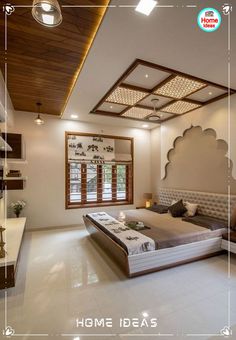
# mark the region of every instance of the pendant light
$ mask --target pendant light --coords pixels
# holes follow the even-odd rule
[[[36,119],[34,120],[37,125],[42,125],[44,124],[44,120],[41,118],[40,113],[42,104],[39,102],[37,103],[36,103],[38,110],[38,115]]]
[[[151,100],[153,104],[154,109],[152,114],[151,114],[147,117],[149,121],[157,121],[161,118],[160,117],[157,113],[157,111],[156,106],[159,100],[160,99],[155,98]]]
[[[33,1],[32,14],[33,16],[36,21],[41,24],[48,27],[55,27],[59,25],[62,21],[62,15],[60,6],[57,0],[35,0]]]

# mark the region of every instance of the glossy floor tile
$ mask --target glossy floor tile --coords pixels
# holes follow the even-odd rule
[[[91,240],[83,227],[25,233],[24,241],[20,261],[16,287],[8,290],[6,299],[4,291],[0,291],[0,327],[2,331],[7,325],[13,328],[18,339],[70,339],[74,340],[113,339],[218,339],[224,336],[219,332],[229,323],[236,339],[236,257],[231,255],[231,277],[228,279],[228,267],[227,254],[132,279],[127,279],[109,257]]]

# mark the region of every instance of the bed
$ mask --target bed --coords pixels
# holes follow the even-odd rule
[[[93,239],[102,246],[102,248],[112,256],[128,277],[132,277],[198,260],[222,253],[221,243],[222,239],[222,234],[226,232],[228,213],[229,207],[236,203],[236,196],[231,196],[230,201],[227,195],[166,189],[161,189],[159,193],[159,200],[161,204],[170,205],[173,200],[183,199],[192,202],[198,203],[200,214],[214,217],[226,221],[225,227],[220,228],[213,230],[184,221],[180,218],[174,218],[169,214],[160,214],[144,209],[136,209],[123,211],[126,221],[141,220],[149,227],[141,232],[155,242],[155,249],[148,251],[130,255],[126,248],[108,233],[88,215],[84,216],[84,221],[87,229]],[[115,220],[119,220],[119,212],[108,212]]]

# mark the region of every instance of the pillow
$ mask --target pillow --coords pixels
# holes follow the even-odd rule
[[[231,229],[236,230],[236,206],[234,206],[231,216]]]
[[[227,228],[228,224],[227,221],[213,217],[209,216],[201,215],[197,215],[193,217],[186,217],[182,219],[183,221],[187,222],[204,227],[213,231],[215,230]]]
[[[169,210],[173,218],[174,217],[181,217],[187,210],[183,203],[182,198],[181,200],[174,204],[169,207]]]
[[[184,206],[186,207],[187,211],[185,214],[185,216],[190,217],[191,217],[195,216],[198,208],[198,204],[196,204],[188,202],[184,202]]]
[[[145,209],[161,214],[166,213],[168,212],[168,208],[170,207],[160,204],[154,204],[150,207]]]

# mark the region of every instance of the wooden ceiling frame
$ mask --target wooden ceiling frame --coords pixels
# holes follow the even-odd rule
[[[128,68],[108,91],[91,111],[90,114],[98,114],[108,116],[147,122],[154,122],[148,120],[149,114],[143,119],[136,118],[124,116],[122,115],[131,108],[141,108],[149,110],[154,108],[140,103],[149,96],[152,95],[170,99],[169,102],[164,104],[157,108],[157,110],[166,113],[171,114],[171,116],[167,118],[154,121],[159,124],[166,121],[183,115],[219,100],[236,93],[236,90],[232,89],[228,89],[228,87],[206,80],[202,78],[196,77],[186,73],[179,71],[160,65],[140,59],[136,59]],[[161,71],[170,74],[165,79],[151,88],[152,89],[125,83],[125,81],[132,72],[140,65],[143,66]],[[174,98],[160,94],[155,93],[155,91],[176,77],[176,76],[180,76],[194,81],[202,83],[204,86],[198,89],[196,89],[190,93],[180,98]],[[144,92],[148,94],[133,105],[131,105],[108,101],[105,100],[119,87],[124,88],[131,90]],[[195,93],[200,91],[207,87],[207,86],[211,86],[226,92],[208,100],[204,101],[195,100],[187,98]],[[164,109],[170,105],[178,101],[183,101],[194,104],[199,105],[199,107],[189,110],[181,114],[169,112],[165,112]],[[99,108],[104,102],[109,103],[118,104],[126,106],[121,112],[114,112],[103,110],[99,110]]]

